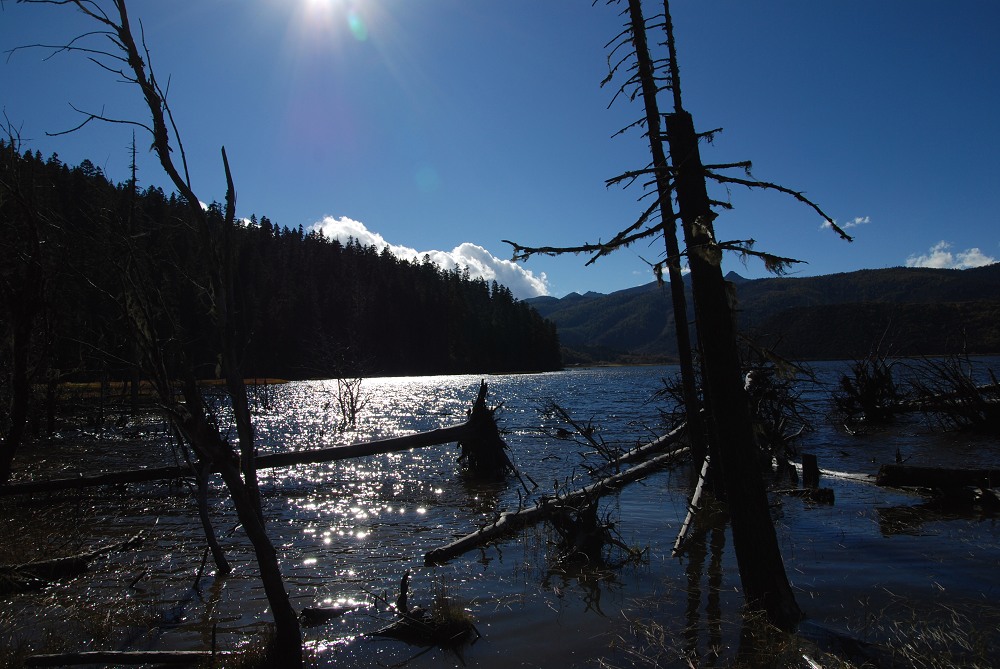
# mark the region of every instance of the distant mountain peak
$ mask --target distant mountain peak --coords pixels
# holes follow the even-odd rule
[[[750,280],[743,277],[734,271],[730,271],[724,277],[726,281],[736,284],[744,283]]]

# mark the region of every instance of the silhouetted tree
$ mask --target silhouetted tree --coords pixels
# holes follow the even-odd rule
[[[690,271],[710,443],[722,472],[745,599],[751,608],[764,610],[772,623],[788,630],[802,618],[784,570],[774,528],[770,520],[764,484],[756,462],[756,447],[746,394],[743,387],[731,288],[725,281],[720,267],[724,250],[762,259],[769,270],[780,273],[797,260],[754,250],[752,239],[720,242],[715,238],[713,206],[729,206],[708,197],[706,179],[787,193],[816,210],[843,239],[851,240],[820,208],[796,191],[749,177],[750,162],[705,167],[700,159],[698,143],[702,135],[696,134],[691,116],[683,109],[678,65],[668,2],[664,0],[662,13],[647,25],[640,0],[627,0],[625,29],[612,42],[612,58],[623,46],[628,52],[614,63],[609,58],[610,78],[621,68],[631,74],[617,92],[629,99],[642,98],[646,114],[631,127],[645,127],[653,160],[649,166],[617,176],[608,183],[628,183],[647,178],[655,188],[655,201],[634,224],[619,233],[609,242],[570,247],[528,247],[512,242],[517,260],[539,253],[590,253],[592,262],[610,252],[647,238],[663,235],[668,253],[654,268],[658,275],[665,264],[674,284],[676,272],[676,218],[681,221]],[[647,33],[653,28],[664,30],[667,57],[656,59],[650,54]],[[673,112],[661,114],[656,97],[663,91],[671,92]],[[678,311],[675,291],[675,315],[680,339],[686,337],[686,318]],[[747,177],[734,177],[719,171],[730,167],[747,170]],[[686,377],[684,398],[690,412],[691,381]],[[658,208],[658,223],[650,223]],[[674,197],[678,206],[676,217],[672,205]],[[663,144],[670,150],[668,162]]]
[[[129,121],[149,131],[160,163],[187,206],[189,220],[193,222],[196,242],[207,255],[204,298],[214,325],[222,374],[225,378],[239,437],[241,455],[238,466],[234,461],[231,447],[209,416],[195,383],[194,368],[188,368],[183,388],[184,403],[178,402],[170,385],[150,308],[155,301],[126,273],[123,305],[139,344],[146,367],[173,422],[196,451],[201,461],[218,467],[229,490],[241,523],[254,548],[261,579],[275,621],[275,654],[282,666],[302,666],[301,630],[284,586],[275,550],[264,527],[254,462],[255,441],[245,386],[238,362],[236,346],[238,321],[235,314],[233,240],[235,213],[235,192],[224,148],[221,154],[228,184],[223,225],[214,225],[192,189],[188,175],[177,168],[172,152],[175,148],[184,166],[184,151],[163,92],[148,61],[150,53],[144,44],[142,53],[134,38],[125,0],[112,0],[110,12],[95,0],[27,0],[39,4],[69,5],[99,24],[101,31],[80,37],[106,38],[111,46],[83,47],[79,40],[55,48],[59,51],[85,52],[92,61],[140,89],[150,115],[148,123]],[[87,114],[77,129],[94,120],[113,121],[99,114]]]

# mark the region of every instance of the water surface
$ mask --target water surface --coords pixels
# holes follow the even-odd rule
[[[679,664],[683,651],[705,656],[712,644],[733,645],[732,629],[723,635],[722,624],[735,620],[740,604],[739,581],[728,533],[710,526],[698,528],[686,557],[670,558],[670,550],[686,509],[690,475],[688,466],[662,472],[601,501],[600,515],[614,522],[625,543],[645,551],[643,560],[603,574],[566,574],[551,561],[551,534],[542,526],[435,567],[424,566],[424,554],[541,495],[584,485],[595,454],[551,435],[557,426],[541,412],[553,400],[609,443],[632,446],[662,433],[661,405],[651,399],[674,367],[618,367],[533,375],[459,376],[365,379],[364,404],[354,428],[341,426],[335,381],[298,382],[270,387],[259,396],[257,426],[261,453],[308,449],[411,433],[461,423],[484,379],[517,468],[539,486],[527,491],[515,478],[498,485],[475,484],[460,476],[455,445],[261,472],[265,513],[295,607],[354,603],[360,608],[336,621],[304,630],[312,655],[320,666],[392,665],[419,653],[419,648],[367,635],[388,623],[402,573],[411,571],[411,603],[426,605],[441,592],[465,604],[483,637],[460,653],[432,649],[406,666],[591,666],[598,657],[625,662],[614,646],[633,642],[634,622],[655,620],[669,631]],[[30,636],[47,625],[81,630],[80,644],[101,636],[78,619],[77,608],[132,607],[134,626],[114,629],[112,643],[121,648],[206,648],[214,632],[219,648],[237,647],[267,619],[267,604],[257,584],[252,556],[216,480],[213,519],[237,571],[226,578],[213,578],[211,561],[204,563],[204,538],[187,488],[156,484],[97,490],[22,504],[81,547],[146,530],[144,547],[97,560],[90,574],[16,599],[1,623],[9,637]],[[950,517],[912,511],[923,499],[854,480],[827,478],[837,503],[819,507],[787,496],[775,496],[773,510],[786,567],[800,604],[811,618],[829,627],[878,641],[880,621],[894,615],[940,616],[944,606],[996,614],[1000,530],[993,517]],[[887,429],[851,436],[829,417],[829,392],[844,363],[814,364],[821,386],[804,386],[815,426],[801,447],[818,455],[821,468],[868,476],[900,453],[912,464],[997,466],[997,440],[938,432],[923,419],[906,419]],[[165,435],[138,441],[113,430],[65,433],[56,450],[33,452],[25,462],[52,475],[168,463],[176,457]],[[17,612],[37,611],[42,622],[26,624]]]

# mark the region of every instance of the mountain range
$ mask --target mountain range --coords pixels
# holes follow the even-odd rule
[[[786,358],[803,360],[860,358],[873,351],[902,356],[967,353],[972,354],[1000,353],[1000,263],[966,270],[897,267],[809,277],[780,277],[748,280],[732,272],[725,277],[735,288],[740,329],[753,341]],[[545,296],[525,301],[557,325],[565,364],[608,362],[624,363],[669,361],[676,358],[677,350],[669,285],[654,283],[611,293],[572,293],[560,298]],[[689,321],[694,321],[688,284]]]

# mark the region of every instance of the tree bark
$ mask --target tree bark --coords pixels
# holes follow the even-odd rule
[[[652,60],[648,48],[640,0],[629,0],[630,19],[645,112],[648,139],[652,157],[666,253],[666,264],[668,271],[681,377],[682,391],[688,428],[688,436],[695,460],[701,462],[707,454],[700,402],[688,321],[685,290],[680,261],[681,256],[677,237],[676,218],[672,202],[673,192],[668,162],[663,147],[660,116],[656,94],[657,88]],[[679,97],[679,83],[675,81],[675,92]],[[668,31],[668,37],[672,39],[672,31]]]
[[[732,527],[733,539],[745,598],[749,607],[765,611],[770,621],[782,629],[792,629],[802,617],[787,578],[770,514],[763,479],[757,462],[751,415],[743,386],[733,310],[721,266],[722,254],[714,238],[713,219],[693,120],[687,112],[679,109],[666,117],[667,136],[675,172],[675,187],[687,245],[702,360],[703,382],[710,414],[709,429],[717,445]]]
[[[185,404],[175,408],[178,426],[198,455],[200,461],[214,464],[218,469],[230,493],[239,520],[253,548],[261,580],[275,626],[274,648],[275,656],[283,667],[298,667],[302,665],[302,637],[297,615],[290,602],[281,573],[277,554],[261,520],[257,505],[248,486],[243,479],[239,459],[219,433],[207,420],[199,393],[193,381],[189,380],[184,387]]]

